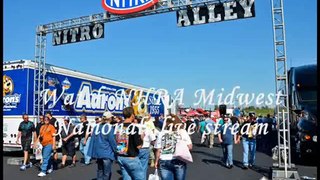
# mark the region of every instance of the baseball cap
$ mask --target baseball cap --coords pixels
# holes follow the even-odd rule
[[[70,117],[68,116],[64,116],[63,119],[69,121],[70,119]]]
[[[105,112],[104,112],[102,117],[109,119],[110,118],[114,116],[111,112],[107,111]]]

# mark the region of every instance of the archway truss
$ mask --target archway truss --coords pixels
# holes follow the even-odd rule
[[[34,74],[34,116],[39,118],[39,115],[44,113],[44,106],[43,99],[40,93],[45,89],[46,59],[46,35],[56,31],[79,27],[86,25],[91,25],[97,23],[104,23],[118,21],[133,18],[170,12],[173,12],[181,10],[185,10],[189,8],[206,6],[215,4],[239,1],[243,0],[161,0],[154,6],[144,11],[132,14],[124,15],[117,15],[106,12],[60,21],[42,25],[39,25],[36,30],[35,59],[38,65],[37,71]],[[292,167],[291,161],[290,144],[289,114],[288,93],[287,65],[286,56],[286,49],[285,28],[283,8],[283,0],[271,0],[272,8],[272,17],[274,36],[273,43],[274,41],[274,57],[275,71],[276,93],[281,92],[280,103],[276,108],[278,127],[278,143],[279,151],[277,168],[285,168],[285,176],[288,177],[287,169]],[[285,157],[282,156],[283,153]]]

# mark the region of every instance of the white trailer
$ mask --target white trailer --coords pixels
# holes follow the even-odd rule
[[[76,124],[80,122],[79,118],[82,114],[86,114],[90,123],[94,123],[94,118],[101,115],[106,110],[110,111],[116,115],[120,115],[124,107],[133,106],[136,114],[141,115],[148,113],[154,116],[166,115],[169,112],[160,98],[160,104],[155,102],[156,97],[159,97],[156,92],[146,88],[122,82],[69,69],[48,64],[46,64],[45,89],[42,93],[45,101],[44,110],[51,111],[53,115],[58,121],[62,120],[63,116],[70,116],[72,122]],[[38,121],[34,111],[34,74],[37,69],[37,63],[30,60],[16,60],[14,61],[8,61],[3,63],[3,83],[4,87],[3,92],[3,136],[3,141],[4,151],[9,151],[22,150],[20,145],[16,144],[16,140],[19,124],[22,120],[22,115],[25,113],[29,115],[29,119],[35,123]],[[129,99],[123,99],[119,100],[115,93],[122,89]],[[165,102],[169,97],[168,95],[164,97]],[[139,103],[131,104],[139,100]]]

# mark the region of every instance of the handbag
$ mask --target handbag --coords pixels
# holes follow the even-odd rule
[[[188,147],[185,141],[181,140],[176,143],[176,145],[175,152],[173,156],[175,158],[184,162],[189,163],[193,162],[193,159]]]
[[[155,169],[155,170],[154,174],[149,174],[148,180],[160,180],[160,177],[158,173],[158,169]]]
[[[43,148],[40,142],[38,142],[37,145],[37,147],[35,151],[35,159],[37,160],[41,160],[42,158],[42,148]]]

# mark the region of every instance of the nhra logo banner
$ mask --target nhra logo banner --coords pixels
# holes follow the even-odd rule
[[[189,8],[185,10],[181,10],[176,12],[177,18],[177,27],[184,27],[192,25],[196,25],[216,22],[246,18],[255,17],[254,0],[239,0],[241,1],[227,2],[216,4],[207,5],[200,7]]]
[[[147,9],[153,6],[158,3],[158,0],[102,0],[102,5],[105,10],[111,13],[116,14],[121,14],[121,15],[133,13],[142,11]]]

